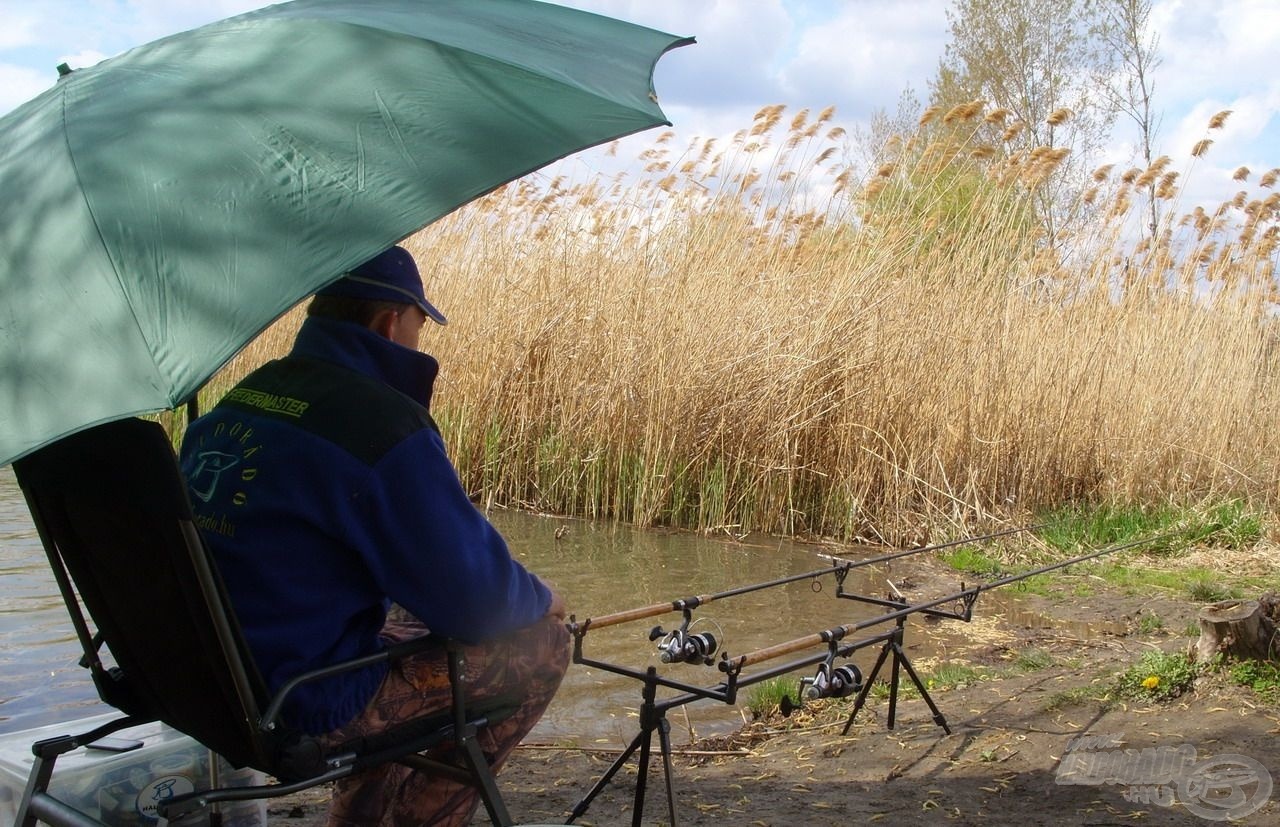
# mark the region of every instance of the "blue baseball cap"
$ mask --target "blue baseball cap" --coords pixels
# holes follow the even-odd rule
[[[376,301],[415,304],[430,319],[440,325],[447,325],[447,318],[425,299],[419,271],[411,254],[401,246],[393,246],[352,270],[336,281],[316,292],[317,296],[334,296]]]

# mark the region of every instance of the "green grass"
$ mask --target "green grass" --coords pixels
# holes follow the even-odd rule
[[[788,696],[798,704],[800,696],[798,679],[781,676],[762,681],[747,688],[746,705],[754,719],[766,718],[780,709],[783,698]]]
[[[1057,599],[1095,596],[1100,580],[1129,594],[1149,593],[1153,588],[1182,594],[1198,602],[1212,602],[1243,594],[1247,590],[1272,590],[1280,588],[1280,578],[1225,575],[1221,571],[1197,566],[1174,571],[1152,570],[1141,566],[1142,555],[1170,557],[1194,546],[1233,549],[1249,547],[1263,538],[1263,518],[1242,500],[1231,500],[1219,503],[1192,507],[1175,506],[1074,504],[1038,514],[1034,521],[1044,527],[1037,534],[1053,550],[1047,557],[1041,552],[1032,552],[1029,559],[1015,565],[991,547],[967,545],[939,553],[939,559],[957,571],[988,580],[1011,575],[1063,559],[1149,538],[1160,538],[1153,543],[1137,545],[1130,554],[1107,556],[1031,577],[1010,584],[1013,591]],[[1158,631],[1158,619],[1144,617],[1140,631],[1147,633]],[[1065,575],[1089,575],[1069,579]]]
[[[1237,587],[1224,584],[1217,575],[1211,573],[1197,574],[1185,583],[1186,592],[1191,599],[1200,603],[1212,603],[1243,595],[1242,591]]]
[[[952,663],[941,664],[925,679],[926,687],[930,689],[943,689],[962,688],[987,678],[981,670],[964,664]]]
[[[1257,542],[1263,535],[1263,517],[1241,500],[1227,501],[1190,507],[1182,507],[1169,504],[1156,505],[1132,504],[1071,505],[1039,514],[1037,521],[1047,526],[1038,533],[1046,542],[1061,551],[1076,554],[1151,537],[1161,537],[1156,542],[1140,547],[1141,551],[1159,556],[1173,555],[1192,545],[1205,545],[1217,548],[1240,549]]]
[[[1151,635],[1163,631],[1164,627],[1164,621],[1159,615],[1152,612],[1142,612],[1138,619],[1137,630],[1140,634]]]
[[[1156,590],[1183,597],[1197,603],[1210,603],[1243,596],[1247,593],[1276,590],[1280,583],[1276,577],[1229,575],[1200,567],[1191,567],[1172,571],[1147,569],[1121,563],[1090,562],[1064,570],[1075,576],[1064,575],[1063,570],[1036,576],[1011,584],[1010,588],[1021,593],[1056,599],[1068,597],[1086,598],[1097,594],[1098,585],[1091,578],[1097,578],[1126,595],[1149,595]],[[1158,620],[1143,618],[1140,623],[1155,624]],[[1091,579],[1084,579],[1078,575],[1086,575]]]
[[[1105,708],[1111,704],[1110,698],[1106,692],[1100,694],[1096,688],[1090,687],[1076,687],[1053,693],[1046,701],[1043,708],[1047,712],[1053,712],[1075,707],[1095,705]]]
[[[1280,664],[1249,659],[1230,666],[1229,673],[1233,681],[1252,690],[1264,700],[1273,704],[1280,704]]]
[[[939,554],[939,559],[957,571],[986,578],[993,578],[1002,576],[1008,573],[1004,565],[997,559],[991,556],[976,546],[966,546],[957,547],[951,550],[944,551]]]
[[[1124,672],[1117,681],[1115,689],[1118,696],[1138,701],[1168,701],[1190,690],[1200,670],[1186,654],[1152,651],[1143,655],[1139,662]]]
[[[1055,660],[1052,654],[1040,649],[1031,648],[1020,651],[1012,664],[1015,669],[1027,672],[1041,670],[1054,664]]]
[[[1259,513],[1252,510],[1242,500],[1232,500],[1207,508],[1198,522],[1194,524],[1194,530],[1199,532],[1198,541],[1217,548],[1241,549],[1257,543],[1263,536],[1263,518]]]

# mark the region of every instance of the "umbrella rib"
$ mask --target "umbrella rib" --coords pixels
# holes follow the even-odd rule
[[[104,254],[105,260],[109,262],[114,279],[126,301],[133,324],[152,359],[151,360],[155,375],[159,376],[160,372],[155,357],[155,352],[151,342],[147,336],[132,302],[128,300],[129,294],[114,257],[102,231],[98,217],[84,187],[76,155],[71,144],[67,111],[67,94],[65,88],[60,98],[63,142],[74,176],[77,190],[83,201],[93,227],[93,231]],[[58,82],[67,82],[64,78]]]

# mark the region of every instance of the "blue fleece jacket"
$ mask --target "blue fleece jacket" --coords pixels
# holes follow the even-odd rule
[[[550,607],[549,589],[512,558],[503,539],[467,498],[428,411],[438,365],[433,358],[401,346],[355,324],[312,317],[305,322],[288,357],[268,363],[244,379],[215,408],[189,426],[181,457],[200,527],[218,565],[256,664],[272,692],[301,672],[376,651],[390,601],[398,602],[436,633],[477,643],[539,620]],[[364,709],[385,674],[385,667],[375,667],[305,686],[285,709],[286,721],[312,735],[339,728]]]

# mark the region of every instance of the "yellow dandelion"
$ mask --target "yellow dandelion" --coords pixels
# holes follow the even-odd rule
[[[1155,675],[1151,675],[1142,682],[1143,687],[1149,690],[1154,690],[1160,685],[1160,678]]]

